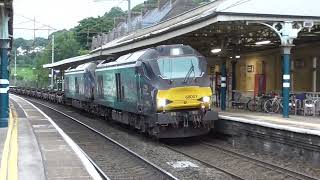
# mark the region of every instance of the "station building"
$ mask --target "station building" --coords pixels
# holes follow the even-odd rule
[[[248,97],[252,97],[260,92],[273,92],[280,93],[282,90],[282,79],[280,78],[282,74],[282,69],[281,50],[278,48],[274,49],[261,51],[239,54],[228,57],[227,63],[228,81],[228,90],[232,89],[232,70],[233,63],[235,67],[234,71],[235,75],[235,91],[239,92]],[[294,93],[320,93],[320,61],[319,42],[314,42],[295,46],[292,51],[291,68],[291,92]],[[208,70],[213,77],[220,72],[220,61],[213,57],[208,57]],[[230,94],[229,101],[231,96]]]

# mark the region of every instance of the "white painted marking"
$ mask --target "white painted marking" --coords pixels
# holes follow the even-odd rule
[[[9,84],[9,80],[7,79],[0,79],[0,84],[6,85]]]
[[[221,77],[221,81],[226,81],[226,77]]]
[[[172,162],[167,162],[167,164],[168,164],[174,168],[176,169],[179,168],[179,169],[184,168],[190,168],[188,167],[194,168],[198,168],[199,166],[189,161],[170,161]]]
[[[287,75],[283,75],[283,79],[286,80],[290,80],[290,75],[286,74]]]
[[[283,85],[284,88],[289,88],[290,87],[290,83],[288,82],[284,82]]]
[[[27,118],[29,116],[27,112],[26,112],[24,108],[22,108],[22,106],[18,103],[17,103],[20,108],[21,108]],[[10,97],[11,96],[15,96],[16,95],[10,94],[11,95],[8,97],[14,101],[14,99]],[[16,96],[16,97],[17,97],[18,96]]]
[[[290,131],[305,134],[309,134],[313,135],[320,136],[320,130],[316,130],[303,128],[299,127],[295,127],[288,125],[284,125],[276,124],[257,119],[258,120],[252,120],[240,117],[229,116],[225,115],[219,115],[220,120],[221,119],[235,121],[250,124],[262,126],[271,128],[276,129]],[[282,122],[295,125],[299,124],[304,125],[304,124],[308,125],[312,126],[311,125],[315,126],[313,125],[315,124],[307,123],[292,122],[290,121],[282,120]]]
[[[9,90],[9,87],[5,87],[7,88],[0,88],[0,94],[7,94]]]
[[[86,156],[79,146],[58,126],[52,119],[41,110],[37,107],[28,101],[18,96],[15,96],[18,98],[26,102],[36,109],[44,116],[48,119],[48,120],[56,129],[63,138],[69,145],[80,159],[83,164],[88,172],[92,177],[95,180],[102,180],[101,176],[99,174],[95,168],[86,157]]]
[[[47,125],[31,125],[35,128],[47,127]]]
[[[226,83],[221,83],[221,87],[226,87]]]

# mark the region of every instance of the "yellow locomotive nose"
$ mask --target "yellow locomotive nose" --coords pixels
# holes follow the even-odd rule
[[[210,87],[188,86],[186,87],[179,87],[173,88],[166,90],[159,90],[157,96],[157,107],[158,111],[168,111],[177,110],[188,109],[205,108],[209,108],[211,101],[212,92]]]

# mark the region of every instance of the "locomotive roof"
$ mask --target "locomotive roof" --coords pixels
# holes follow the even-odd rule
[[[66,70],[65,73],[75,72],[82,71],[83,71],[93,64],[96,64],[92,62],[90,62],[88,63],[82,64],[75,67],[71,67]]]
[[[144,49],[146,50],[143,50],[132,53],[127,54],[120,57],[115,61],[111,62],[109,62],[106,60],[100,63],[97,67],[97,68],[108,67],[117,66],[127,64],[132,64],[138,61],[138,59],[149,49]]]

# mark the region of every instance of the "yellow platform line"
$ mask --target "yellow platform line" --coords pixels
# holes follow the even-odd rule
[[[9,124],[7,135],[4,147],[1,161],[0,176],[0,180],[18,180],[18,123],[17,116],[15,111],[10,111]]]

